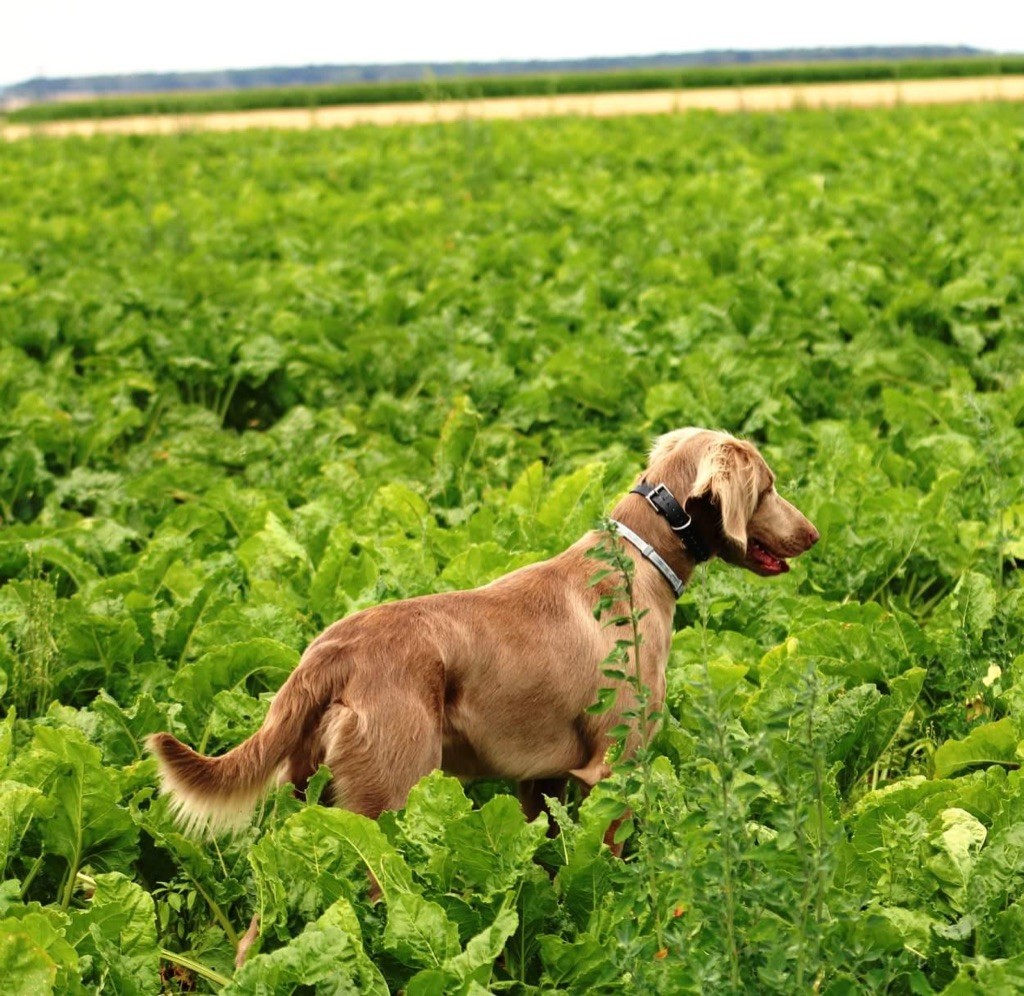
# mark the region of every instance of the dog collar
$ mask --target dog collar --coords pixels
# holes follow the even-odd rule
[[[639,535],[617,520],[611,520],[612,526],[619,535],[638,549],[643,557],[651,562],[660,572],[673,590],[678,600],[684,588],[684,583],[661,556],[657,552],[652,545],[643,540]]]
[[[670,527],[693,558],[698,563],[706,561],[710,558],[710,551],[697,534],[692,517],[686,512],[666,485],[662,483],[653,486],[642,481],[630,491],[644,497],[655,511],[666,519]]]

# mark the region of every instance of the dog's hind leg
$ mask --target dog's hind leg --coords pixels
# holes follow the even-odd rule
[[[409,791],[420,778],[440,766],[442,745],[440,712],[426,701],[418,701],[411,696],[397,696],[373,711],[359,711],[340,701],[328,706],[320,725],[320,739],[324,764],[331,770],[332,778],[327,795],[333,804],[372,818],[378,817],[383,810],[403,807]],[[236,949],[236,969],[244,963],[250,948],[259,936],[259,918],[257,913]],[[380,898],[380,886],[368,870],[371,901]]]
[[[440,767],[442,751],[441,714],[433,702],[406,694],[397,694],[371,709],[360,710],[343,702],[332,703],[325,714],[321,728],[324,762],[332,773],[331,800],[334,804],[372,818],[378,817],[383,810],[402,808],[410,790],[421,777]]]
[[[239,940],[237,944],[234,964],[236,969],[240,969],[244,964],[248,955],[249,950],[259,937],[260,933],[260,918],[259,913],[255,913],[252,918],[249,926],[245,933]]]

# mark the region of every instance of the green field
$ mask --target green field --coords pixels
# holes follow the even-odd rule
[[[962,58],[733,65],[669,69],[467,78],[444,78],[415,82],[298,86],[181,93],[168,92],[126,97],[113,97],[33,104],[8,113],[6,120],[21,123],[161,114],[185,114],[279,108],[312,108],[338,105],[459,100],[500,97],[746,86],[773,84],[801,84],[871,80],[905,80],[1014,74],[1024,73],[1024,56],[978,56]]]
[[[0,146],[0,774],[0,975],[5,993],[660,993],[1011,994],[1024,988],[1024,498],[1024,195],[1020,109],[974,108],[486,123],[423,128],[19,142]],[[558,840],[523,821],[509,785],[425,779],[404,811],[373,822],[274,792],[247,833],[212,843],[187,839],[172,824],[141,738],[160,729],[214,754],[252,733],[303,647],[328,621],[379,601],[478,584],[573,543],[631,482],[655,433],[687,424],[718,426],[755,440],[823,540],[784,577],[767,581],[713,562],[679,601],[665,725],[651,754],[563,813]],[[625,802],[635,812],[622,861],[601,845],[603,830]],[[233,945],[257,909],[264,922],[258,954],[234,974]],[[366,865],[385,886],[384,902],[369,902]]]

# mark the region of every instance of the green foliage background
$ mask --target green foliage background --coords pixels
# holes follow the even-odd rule
[[[1020,116],[1016,107],[480,124],[432,128],[23,142],[0,147],[0,681],[7,718],[0,727],[0,971],[7,992],[293,992],[644,992],[1015,993],[1024,983],[1024,803],[1019,772],[1024,726],[1022,274],[1024,267]],[[334,618],[382,600],[477,584],[560,550],[594,524],[635,473],[653,434],[688,423],[723,427],[754,439],[824,538],[786,577],[767,582],[714,563],[680,602],[659,757],[561,814],[558,840],[525,823],[502,785],[464,789],[439,775],[422,782],[405,810],[378,823],[272,794],[250,833],[215,845],[187,840],[171,824],[140,738],[161,728],[214,753],[250,734],[308,639]],[[262,952],[233,975],[233,945],[255,909],[263,916]],[[605,826],[628,803],[636,814],[623,862],[601,845]],[[368,901],[366,866],[383,885],[383,902]]]

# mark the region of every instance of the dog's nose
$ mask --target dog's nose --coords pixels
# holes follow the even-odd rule
[[[809,525],[806,536],[808,549],[817,543],[820,538],[820,533],[813,525]]]

